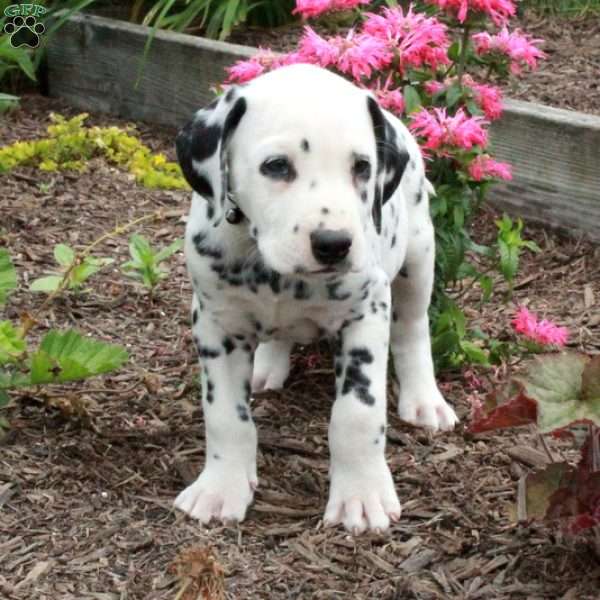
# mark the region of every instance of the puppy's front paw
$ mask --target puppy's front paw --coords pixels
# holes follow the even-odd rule
[[[427,428],[433,431],[453,429],[458,422],[458,418],[452,407],[446,402],[435,384],[431,386],[419,386],[409,387],[405,392],[401,386],[398,407],[398,414],[402,420],[414,425]]]
[[[332,526],[342,522],[347,530],[356,535],[369,530],[376,533],[381,533],[387,530],[390,524],[390,520],[396,521],[400,518],[401,506],[396,493],[391,473],[384,457],[380,456],[373,463],[351,468],[332,466],[330,494],[324,517],[325,526]]]
[[[278,340],[272,340],[268,342],[259,344],[254,357],[252,384],[252,392],[258,392],[269,389],[278,389],[282,388],[289,374],[290,368],[290,353],[292,344],[286,341]]]
[[[248,507],[252,503],[254,492],[258,483],[256,477],[249,478],[243,469],[232,469],[230,464],[226,468],[207,466],[196,481],[183,490],[174,501],[174,506],[204,524],[208,523],[213,519],[226,523],[243,521]]]

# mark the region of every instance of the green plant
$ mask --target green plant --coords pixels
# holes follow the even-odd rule
[[[55,114],[51,115],[52,124],[48,128],[48,137],[33,141],[19,142],[0,148],[0,173],[9,171],[18,166],[34,166],[44,171],[69,170],[84,171],[89,160],[97,156],[103,156],[110,162],[126,169],[133,174],[137,182],[146,187],[160,189],[189,189],[181,173],[180,167],[175,163],[169,162],[163,154],[153,154],[150,149],[129,133],[132,129],[124,130],[117,127],[85,127],[84,123],[88,116],[85,112],[70,119]]]
[[[54,257],[59,266],[62,267],[62,274],[58,273],[36,279],[30,284],[30,290],[36,292],[41,292],[50,293],[58,290],[64,279],[66,282],[66,288],[71,290],[80,291],[86,281],[103,267],[114,262],[114,259],[108,258],[98,258],[90,256],[84,256],[80,260],[76,261],[76,255],[72,248],[64,244],[57,244],[54,249]]]
[[[134,233],[129,240],[129,250],[132,260],[123,264],[122,268],[126,275],[142,280],[143,285],[149,288],[151,294],[158,283],[167,275],[167,271],[159,265],[161,263],[181,249],[183,246],[183,240],[179,239],[158,251],[152,248],[148,240],[144,237]]]
[[[27,337],[28,333],[36,320],[29,318],[21,326],[16,326],[9,320],[0,320],[0,410],[9,404],[8,391],[44,384],[69,382],[83,379],[111,371],[121,366],[128,358],[126,351],[119,346],[90,339],[73,330],[63,332],[52,330],[45,334],[36,348],[30,351]],[[6,249],[0,249],[0,306],[4,305],[10,292],[17,288],[17,274]],[[0,415],[0,431],[8,427],[8,421]]]

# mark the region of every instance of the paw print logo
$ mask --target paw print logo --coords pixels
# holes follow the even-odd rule
[[[4,25],[4,32],[10,36],[10,43],[14,48],[18,48],[22,46],[26,46],[30,48],[37,48],[40,42],[40,37],[45,31],[45,27],[43,23],[37,21],[36,17],[30,15],[26,17],[20,16],[15,16]]]

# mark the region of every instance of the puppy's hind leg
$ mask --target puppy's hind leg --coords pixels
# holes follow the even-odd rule
[[[252,382],[252,391],[256,392],[269,389],[278,389],[282,388],[289,374],[290,366],[290,356],[293,346],[293,342],[286,340],[270,340],[259,345],[255,353]]]

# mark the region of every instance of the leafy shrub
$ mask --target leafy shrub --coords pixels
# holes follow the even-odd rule
[[[28,346],[27,335],[35,323],[35,318],[26,318],[21,325],[16,326],[9,320],[0,320],[0,409],[9,403],[8,391],[42,384],[61,383],[79,380],[109,372],[118,368],[128,359],[127,352],[119,346],[90,339],[73,330],[63,331],[52,330],[45,334],[37,348],[30,350]],[[0,248],[0,306],[4,305],[10,292],[17,288],[17,276],[7,250]],[[8,426],[7,420],[0,416],[0,430]]]
[[[437,192],[431,200],[431,212],[436,230],[436,286],[431,308],[433,347],[438,367],[458,366],[466,361],[484,364],[501,359],[503,348],[482,334],[469,331],[465,317],[448,290],[459,281],[464,286],[479,286],[483,301],[491,299],[497,273],[507,281],[509,295],[522,249],[537,250],[533,243],[522,239],[522,223],[505,217],[497,223],[497,241],[489,247],[474,243],[467,228],[494,180],[511,178],[510,166],[496,161],[489,155],[487,126],[502,112],[501,91],[489,83],[490,76],[504,77],[520,74],[525,68],[534,68],[544,55],[536,46],[538,41],[507,29],[507,23],[517,10],[512,0],[427,0],[427,9],[382,8],[378,13],[363,13],[370,0],[297,0],[297,12],[312,18],[334,10],[351,9],[357,25],[344,36],[322,37],[307,25],[296,50],[283,55],[261,49],[255,57],[231,66],[227,83],[244,83],[265,72],[288,64],[311,63],[327,68],[374,92],[381,105],[403,119],[418,140],[427,163],[427,173]]]
[[[108,258],[98,258],[86,256],[77,262],[75,253],[72,248],[64,244],[57,244],[54,249],[54,256],[57,263],[63,270],[63,274],[54,274],[37,279],[32,282],[30,286],[31,291],[50,293],[59,290],[61,283],[65,280],[67,289],[79,291],[87,280],[104,266],[114,263],[114,259]]]
[[[169,162],[163,154],[154,154],[143,143],[128,133],[132,128],[125,130],[115,127],[85,127],[84,123],[88,116],[84,113],[69,119],[55,114],[51,115],[53,124],[48,127],[48,137],[38,140],[16,143],[0,148],[0,173],[9,171],[18,166],[33,166],[45,171],[54,171],[63,169],[85,171],[87,161],[98,156],[103,156],[110,162],[126,169],[134,175],[136,181],[146,187],[160,189],[189,189],[181,173],[180,168],[175,162]]]
[[[148,287],[151,294],[158,283],[167,276],[167,272],[160,264],[181,249],[184,243],[182,239],[178,239],[166,247],[158,251],[154,250],[147,239],[142,236],[134,233],[129,240],[129,250],[132,260],[123,264],[122,268],[127,275],[141,280],[144,286]]]

